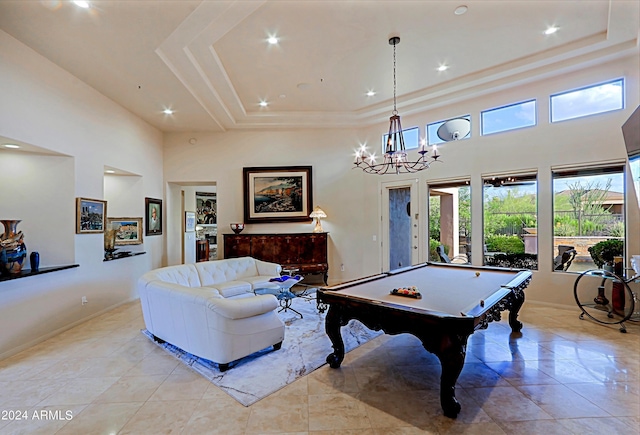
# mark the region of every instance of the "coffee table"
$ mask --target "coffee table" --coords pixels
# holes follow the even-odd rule
[[[270,280],[276,286],[265,288],[259,288],[254,290],[254,294],[271,294],[275,295],[279,302],[281,308],[277,311],[280,312],[290,310],[294,312],[303,318],[303,315],[298,311],[291,307],[292,300],[298,295],[291,291],[291,287],[301,281],[304,277],[298,276],[293,277],[288,275],[286,275],[278,279]]]

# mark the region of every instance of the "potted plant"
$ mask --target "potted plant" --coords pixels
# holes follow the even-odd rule
[[[623,255],[624,247],[624,241],[619,239],[610,239],[601,241],[588,248],[591,257],[598,268],[603,268],[604,265],[608,268],[613,268],[614,257]]]

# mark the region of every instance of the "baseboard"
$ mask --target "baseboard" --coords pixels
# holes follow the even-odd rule
[[[32,340],[15,348],[11,349],[0,354],[0,361],[17,354],[35,345],[45,341],[61,333],[112,310],[120,306],[134,301],[139,299],[139,297],[135,297],[123,301],[103,309],[95,313],[64,326],[42,336]]]

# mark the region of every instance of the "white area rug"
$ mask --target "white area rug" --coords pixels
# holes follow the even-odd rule
[[[318,313],[314,293],[311,299],[297,298],[292,301],[292,307],[303,314],[303,318],[291,311],[279,313],[286,325],[284,342],[280,350],[275,351],[271,348],[258,352],[232,363],[231,368],[225,372],[220,372],[216,364],[188,353],[168,343],[158,345],[229,394],[243,405],[248,406],[277,391],[299,378],[312,372],[326,363],[326,358],[333,350],[331,343],[325,332],[325,313]],[[357,321],[353,320],[341,330],[346,353],[383,333],[369,330]],[[144,334],[151,339],[150,332],[143,330]]]

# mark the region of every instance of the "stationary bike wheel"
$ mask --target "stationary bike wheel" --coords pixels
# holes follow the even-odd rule
[[[594,321],[605,324],[618,324],[627,320],[633,315],[635,308],[635,302],[633,294],[627,283],[622,278],[611,272],[604,270],[594,269],[586,271],[579,275],[574,284],[574,296],[577,304],[583,312],[579,316],[583,319],[585,315]]]

